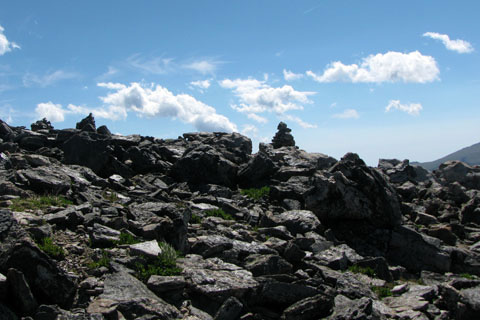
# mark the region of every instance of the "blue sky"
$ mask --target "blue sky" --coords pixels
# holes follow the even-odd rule
[[[18,1],[0,1],[0,117],[12,125],[28,126],[37,119],[47,117],[56,128],[68,128],[92,111],[98,125],[106,124],[113,133],[150,135],[160,138],[175,138],[185,132],[200,131],[237,131],[251,137],[255,145],[272,140],[278,121],[285,121],[290,127],[299,147],[310,152],[321,152],[339,158],[348,151],[357,152],[369,165],[376,165],[379,158],[394,158],[424,161],[433,160],[463,147],[479,142],[480,51],[480,1],[470,1],[252,1]]]

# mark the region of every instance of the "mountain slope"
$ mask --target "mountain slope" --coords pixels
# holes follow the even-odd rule
[[[464,162],[470,165],[480,165],[480,142],[457,151],[450,154],[434,161],[429,162],[417,163],[413,163],[423,167],[428,170],[433,170],[438,169],[439,165],[444,162],[451,160],[459,160]]]

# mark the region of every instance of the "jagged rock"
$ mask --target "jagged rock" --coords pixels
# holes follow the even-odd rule
[[[186,181],[193,184],[204,184],[209,183],[222,185],[231,187],[235,185],[235,181],[238,168],[236,164],[227,159],[218,151],[214,147],[207,145],[202,145],[190,149],[184,152],[186,153],[180,159],[176,161],[172,168],[172,175],[181,181]]]
[[[217,312],[214,318],[214,320],[234,320],[238,319],[241,314],[243,308],[243,304],[236,298],[234,297],[230,297],[224,302]]]
[[[144,317],[144,319],[151,319],[155,318],[160,319],[177,319],[180,314],[178,310],[173,306],[168,304],[153,293],[142,283],[130,274],[123,272],[118,272],[107,276],[104,282],[104,291],[97,299],[93,300],[89,307],[89,313],[100,313],[111,314],[111,307],[119,311],[129,319]],[[105,302],[111,301],[110,304]]]
[[[98,128],[97,129],[97,133],[108,136],[111,136],[112,134],[108,128],[106,127],[108,126],[103,125]]]
[[[464,224],[471,222],[476,223],[474,224],[480,225],[480,195],[477,195],[462,206],[461,213],[460,212],[461,222]]]
[[[120,231],[119,231],[97,223],[94,223],[90,235],[91,242],[93,246],[98,247],[107,247],[111,246],[115,242],[120,241]]]
[[[273,215],[272,219],[275,223],[279,225],[283,225],[294,235],[299,234],[303,234],[310,231],[316,231],[319,226],[320,226],[320,222],[316,216],[311,211],[307,210],[290,210],[282,213],[278,215]]]
[[[321,290],[311,286],[300,284],[282,282],[274,281],[268,281],[263,284],[263,288],[259,294],[258,301],[261,305],[266,304],[285,308],[299,301],[316,295],[321,293]]]
[[[472,167],[465,163],[460,161],[447,161],[439,166],[439,168],[436,172],[436,176],[444,180],[448,183],[452,183],[457,182],[466,187],[470,189],[475,189],[480,190],[480,168],[476,167]]]
[[[35,311],[37,307],[37,303],[24,276],[22,272],[12,268],[8,270],[7,278],[11,294],[10,298],[14,306],[21,314],[26,315],[32,315]]]
[[[46,130],[50,130],[54,129],[50,121],[49,122],[46,118],[42,118],[44,119],[39,120],[34,123],[31,124],[31,130],[33,131]]]
[[[46,135],[36,132],[28,130],[23,130],[22,133],[16,136],[14,142],[17,142],[21,148],[23,148],[27,150],[34,151],[40,149],[40,148],[48,146],[48,138]]]
[[[239,170],[238,175],[238,179],[241,186],[246,187],[260,187],[268,184],[269,179],[271,179],[272,175],[279,169],[275,164],[266,154],[262,152],[258,152],[248,163]]]
[[[322,264],[336,270],[345,270],[349,265],[354,264],[362,260],[364,258],[358,254],[351,248],[347,244],[343,244],[338,246],[332,247],[323,251],[318,252],[314,257]]]
[[[273,138],[272,141],[273,146],[275,149],[287,146],[295,146],[295,141],[293,137],[290,132],[292,131],[290,130],[284,122],[280,122],[278,126],[277,127],[277,132]]]
[[[350,272],[345,272],[339,274],[336,280],[336,288],[337,292],[351,299],[359,299],[363,297],[367,297],[373,299],[377,296],[371,291],[369,284],[359,280],[359,276]]]
[[[96,132],[97,131],[96,128],[95,121],[93,116],[91,112],[87,117],[81,120],[81,121],[76,124],[76,129],[78,129],[82,131],[92,132]]]
[[[44,253],[28,242],[20,242],[1,254],[0,259],[0,270],[6,270],[10,268],[15,268],[23,273],[29,286],[34,296],[39,303],[54,304],[67,308],[70,306],[73,301],[76,288],[74,282]]]
[[[277,255],[264,255],[254,254],[246,257],[245,268],[253,273],[255,277],[263,275],[279,274],[284,273],[289,273],[292,269],[292,265]]]
[[[147,286],[151,290],[158,295],[161,295],[166,293],[169,294],[176,291],[181,290],[186,287],[188,283],[185,278],[186,277],[180,276],[164,276],[152,275],[148,280]]]
[[[202,306],[202,309],[212,314],[216,312],[219,306],[227,299],[233,296],[241,300],[244,297],[255,290],[259,287],[259,283],[255,280],[250,272],[230,263],[226,263],[217,258],[204,259],[198,255],[189,254],[182,259],[179,259],[178,264],[183,270],[182,274],[192,282],[189,285],[189,293],[194,305]]]
[[[283,320],[312,320],[326,317],[331,313],[331,309],[333,306],[334,297],[325,293],[321,293],[312,297],[301,300],[293,304],[283,311],[281,318]]]
[[[341,320],[345,319],[354,320],[364,320],[375,319],[374,315],[372,314],[373,308],[372,300],[366,297],[364,297],[354,300],[349,299],[349,298],[342,295],[337,295],[334,300],[334,312],[329,319],[334,320]]]
[[[157,240],[152,240],[150,241],[144,242],[130,245],[129,247],[131,255],[143,255],[151,257],[157,257],[162,251],[159,246]]]
[[[43,219],[48,223],[57,225],[59,227],[63,227],[74,228],[78,225],[83,223],[85,219],[81,211],[77,210],[76,206],[72,206],[65,209],[55,213],[43,215]]]
[[[395,263],[402,265],[413,271],[428,270],[438,272],[446,272],[450,270],[451,264],[451,258],[449,253],[441,247],[440,240],[424,235],[404,226],[398,226],[392,233],[392,234],[389,246],[389,259]]]
[[[394,190],[379,172],[374,169],[368,168],[362,160],[355,154],[347,154],[329,170],[329,173],[316,173],[313,178],[315,190],[305,198],[306,208],[314,212],[321,220],[332,221],[337,221],[342,219],[367,220],[377,226],[392,227],[401,224],[401,214],[399,201]]]

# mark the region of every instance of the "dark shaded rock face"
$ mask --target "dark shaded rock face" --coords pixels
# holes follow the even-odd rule
[[[177,139],[160,139],[136,135],[124,136],[112,134],[104,125],[97,129],[93,115],[78,122],[76,129],[55,130],[46,119],[32,123],[32,130],[11,126],[0,120],[0,286],[0,319],[236,319],[475,319],[479,311],[478,294],[480,286],[480,207],[479,169],[460,162],[448,162],[432,173],[410,164],[408,160],[381,159],[377,168],[368,167],[357,154],[348,153],[338,161],[325,154],[307,152],[298,148],[287,124],[281,123],[271,144],[260,144],[258,153],[252,155],[252,140],[237,133],[187,133]]]

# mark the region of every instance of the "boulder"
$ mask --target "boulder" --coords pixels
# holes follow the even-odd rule
[[[94,118],[91,112],[87,117],[81,120],[81,121],[76,124],[76,129],[83,131],[92,132],[96,132],[96,127]]]
[[[44,119],[39,120],[34,123],[31,124],[31,129],[32,131],[47,130],[47,131],[52,130],[54,129],[50,121],[49,122],[46,118],[42,118]]]
[[[290,132],[292,131],[290,130],[284,122],[280,122],[277,127],[277,132],[273,138],[272,140],[272,144],[275,149],[283,147],[295,146],[295,141],[293,137]]]

